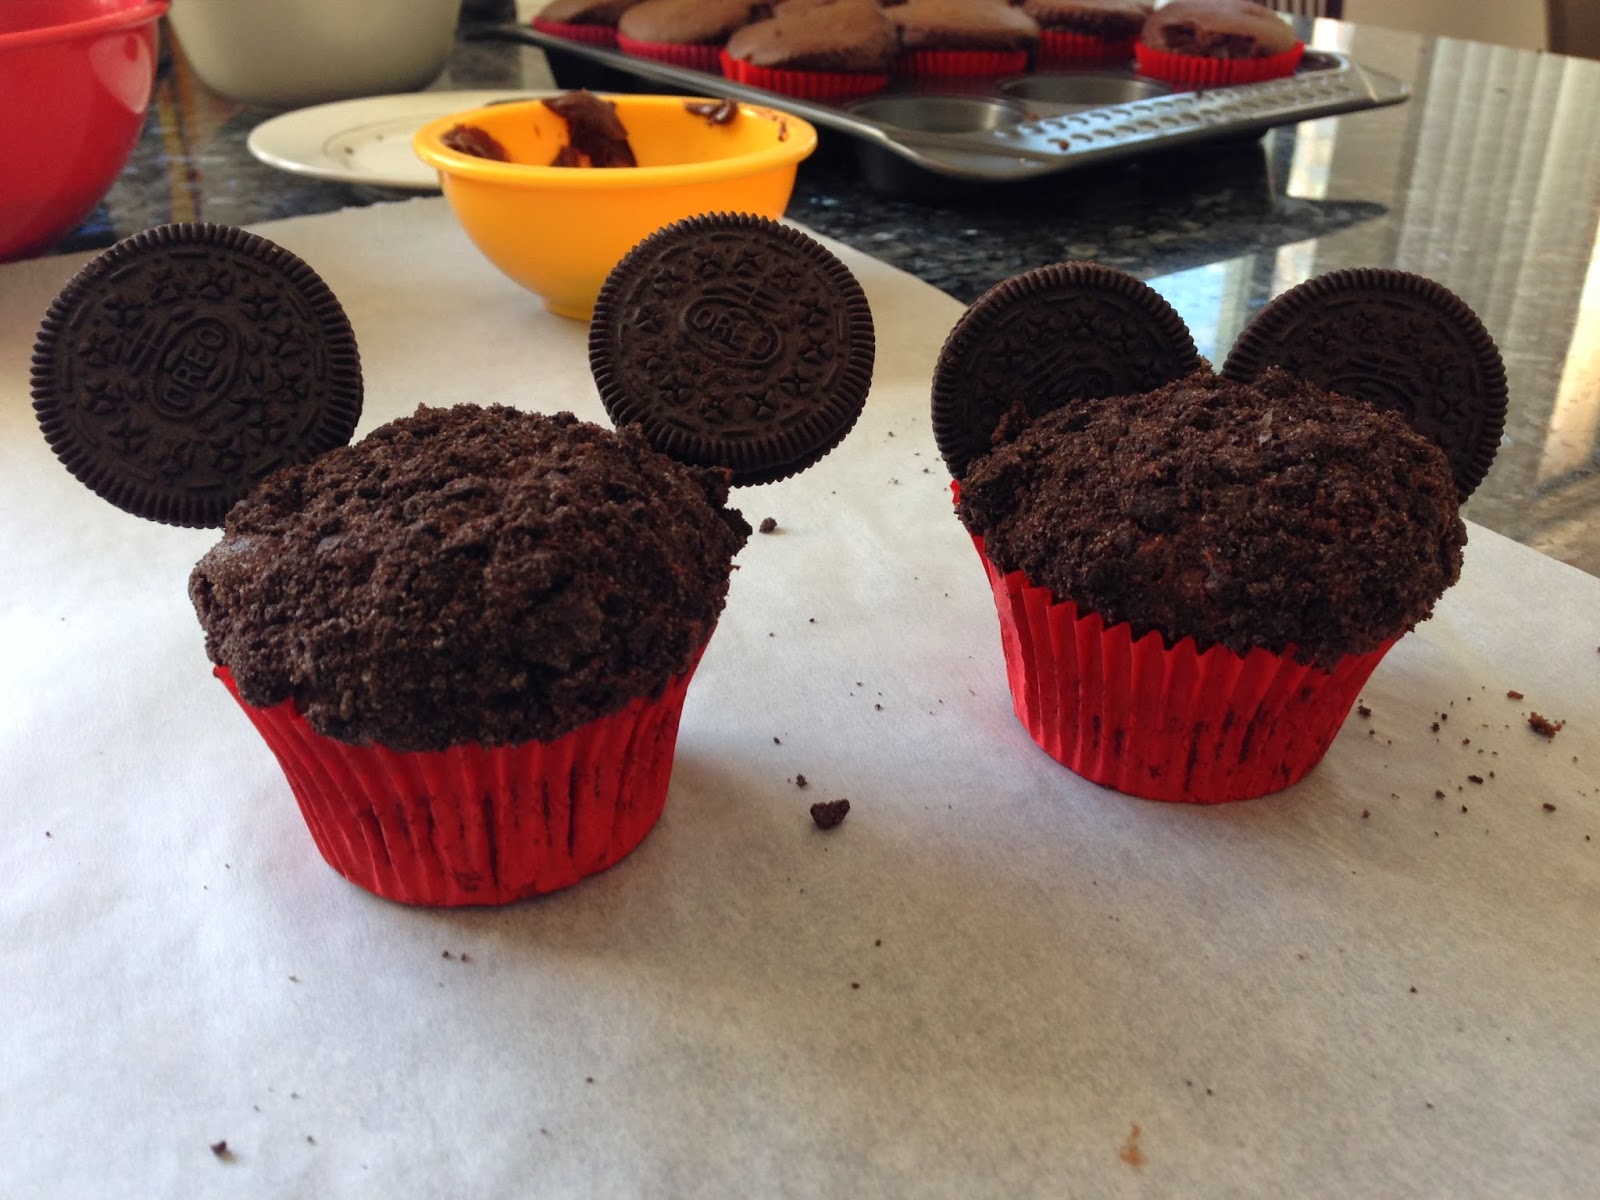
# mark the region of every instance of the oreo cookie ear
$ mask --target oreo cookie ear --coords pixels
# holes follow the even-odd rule
[[[1288,290],[1268,304],[1241,332],[1223,366],[1222,375],[1247,383],[1276,365],[1328,392],[1362,398],[1382,408],[1400,411],[1414,428],[1440,445],[1449,459],[1460,499],[1466,500],[1492,465],[1504,427],[1508,393],[1503,363],[1493,340],[1469,306],[1437,282],[1396,269],[1354,268],[1319,276]]]
[[[1032,419],[1072,402],[1151,391],[1204,365],[1182,318],[1161,295],[1130,274],[1091,263],[1070,262],[1044,266],[1001,282],[975,301],[947,336],[932,381],[932,420],[936,443],[953,477],[960,480],[970,463],[990,448],[997,427],[1014,412]]]
[[[755,215],[719,213],[689,218],[661,228],[634,247],[609,273],[595,304],[588,338],[591,369],[606,411],[618,426],[633,426],[658,450],[688,464],[729,468],[735,486],[778,481],[811,467],[840,443],[859,418],[871,383],[875,352],[873,319],[864,291],[850,270],[822,244],[793,228]]]
[[[306,461],[349,441],[361,413],[363,390],[358,352],[350,324],[332,291],[303,260],[267,239],[226,225],[186,223],[156,227],[118,242],[84,266],[52,301],[36,337],[31,376],[34,406],[44,437],[68,471],[107,501],[139,517],[186,527],[220,527],[230,507],[272,469]]]

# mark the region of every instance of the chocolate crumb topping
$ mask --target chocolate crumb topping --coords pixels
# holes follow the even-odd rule
[[[1246,387],[1201,370],[1150,393],[1072,404],[1042,416],[972,464],[963,480],[959,513],[970,532],[982,536],[991,561],[1112,622],[1130,621],[1137,637],[1155,629],[1172,642],[1191,635],[1203,649],[1219,643],[1241,655],[1258,646],[1328,667],[1347,654],[1369,652],[1428,616],[1437,597],[1458,577],[1465,536],[1449,464],[1441,450],[1398,416],[1362,401],[1329,395],[1274,369]]]
[[[317,733],[351,743],[378,743],[399,751],[435,750],[459,743],[502,744],[552,739],[658,691],[696,661],[724,604],[732,558],[752,531],[737,510],[729,509],[727,472],[684,466],[652,450],[635,434],[606,430],[573,417],[464,405],[449,409],[425,408],[307,464],[273,473],[229,512],[223,539],[194,567],[189,588],[212,661],[229,666],[243,699],[260,708],[291,698]]]

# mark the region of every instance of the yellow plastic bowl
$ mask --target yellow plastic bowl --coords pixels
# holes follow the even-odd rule
[[[552,312],[579,320],[589,320],[598,291],[612,267],[636,244],[665,224],[707,212],[736,212],[779,218],[789,202],[798,163],[815,150],[815,127],[801,119],[760,105],[740,104],[735,119],[718,125],[687,106],[707,101],[678,96],[610,95],[639,165],[631,169],[545,166],[567,141],[567,123],[537,100],[492,105],[447,116],[422,127],[413,138],[417,155],[439,171],[443,192],[457,220],[480,251],[502,272],[542,298]],[[456,124],[476,126],[497,139],[512,161],[502,162],[462,154],[446,147],[440,139]]]

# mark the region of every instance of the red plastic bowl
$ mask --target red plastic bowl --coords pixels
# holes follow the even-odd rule
[[[166,0],[0,0],[0,215],[0,261],[24,257],[43,250],[82,221],[106,193],[123,168],[140,133],[151,94],[157,58],[157,22],[168,6]]]

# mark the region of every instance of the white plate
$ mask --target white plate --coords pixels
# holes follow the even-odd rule
[[[292,173],[339,182],[438,191],[437,172],[417,158],[410,143],[416,130],[435,118],[501,101],[555,95],[554,90],[517,90],[421,92],[359,98],[294,110],[268,120],[252,129],[247,141],[248,150],[263,163]]]

